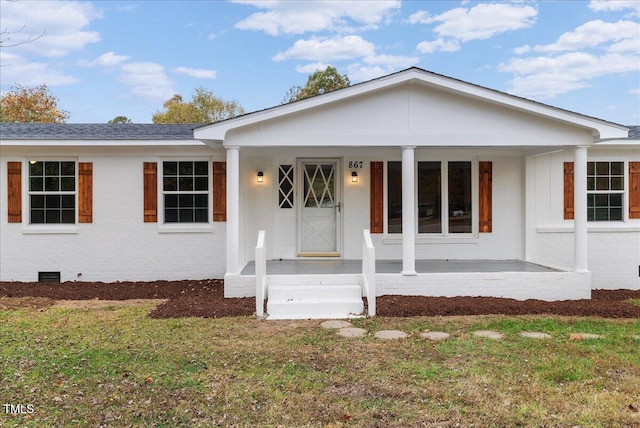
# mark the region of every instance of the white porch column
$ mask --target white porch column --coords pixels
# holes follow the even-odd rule
[[[574,271],[579,273],[584,272],[588,272],[587,261],[587,242],[588,238],[587,227],[587,147],[576,147],[574,154]]]
[[[402,147],[402,226],[403,248],[403,264],[402,275],[408,276],[413,275],[417,275],[415,268],[415,217],[416,213],[415,186],[414,146]]]
[[[227,189],[227,208],[227,274],[231,274],[236,275],[240,274],[240,188],[239,147],[235,146],[227,146],[227,153],[226,179]]]

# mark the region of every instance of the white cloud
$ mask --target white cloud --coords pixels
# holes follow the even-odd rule
[[[119,77],[119,81],[123,84],[130,87],[131,94],[151,99],[165,101],[175,94],[173,87],[173,83],[166,74],[163,66],[159,64],[147,62],[138,62],[121,65],[122,73]]]
[[[506,63],[500,64],[499,71],[510,72],[516,75],[510,82],[509,91],[522,96],[546,99],[552,98],[559,94],[589,86],[589,81],[597,77],[613,74],[635,73],[640,72],[640,55],[630,56],[613,53],[600,56],[582,52],[575,52],[553,57],[512,58]]]
[[[195,69],[186,67],[178,67],[173,69],[174,72],[180,74],[187,75],[187,76],[199,79],[215,79],[217,74],[216,70]]]
[[[440,38],[431,42],[425,41],[421,42],[415,47],[418,51],[425,54],[432,53],[437,51],[452,52],[459,50],[461,47],[458,41],[449,39],[449,40]]]
[[[531,50],[540,54],[536,56],[512,58],[498,67],[500,71],[513,73],[514,77],[510,82],[509,91],[519,95],[545,99],[552,98],[557,95],[589,86],[592,80],[601,76],[627,74],[640,72],[640,24],[630,21],[620,21],[612,23],[595,20],[586,23],[569,32],[562,34],[554,43],[536,46]],[[528,52],[524,51],[515,53],[523,54]]]
[[[464,42],[478,39],[483,40],[505,32],[517,30],[533,26],[538,13],[536,9],[530,6],[523,6],[506,3],[494,3],[490,4],[479,4],[470,8],[456,8],[435,16],[420,16],[419,24],[440,23],[433,29],[439,36],[451,38]]]
[[[350,59],[356,57],[371,56],[375,54],[375,46],[361,37],[353,34],[348,36],[337,36],[330,38],[314,38],[307,40],[301,39],[296,41],[293,46],[286,51],[277,53],[273,58],[274,61],[282,61],[292,59],[299,59],[320,62]]]
[[[408,20],[409,23],[426,25],[431,24],[437,24],[433,30],[438,36],[437,40],[420,42],[416,48],[423,53],[432,53],[437,51],[454,52],[461,48],[460,43],[475,40],[484,40],[508,31],[513,31],[534,26],[538,11],[529,5],[517,5],[506,3],[492,3],[490,4],[478,4],[470,8],[459,7],[434,16],[425,11],[419,11],[411,15]]]
[[[522,45],[524,46],[517,47],[513,49],[513,52],[518,55],[521,55],[527,53],[531,51],[531,47],[528,45]]]
[[[115,54],[115,52],[111,51],[100,56],[92,61],[79,61],[78,65],[82,66],[91,67],[105,67],[110,68],[115,67],[126,61],[131,58],[129,56],[119,55]]]
[[[34,62],[29,61],[18,55],[6,53],[5,51],[0,51],[0,62],[2,65],[2,78],[3,84],[19,84],[23,86],[37,86],[42,84],[46,84],[50,86],[59,86],[70,85],[78,83],[78,79],[72,76],[67,75],[51,64]]]
[[[640,2],[637,0],[591,0],[591,1],[588,7],[592,10],[598,12],[618,12],[626,10],[630,10],[632,16],[640,16]]]
[[[43,36],[34,41],[16,46],[12,49],[21,54],[29,52],[48,57],[59,57],[67,55],[70,51],[83,49],[87,44],[99,42],[101,37],[98,32],[85,30],[93,20],[101,18],[101,14],[91,3],[85,2],[62,1],[30,2],[11,2],[3,1],[0,24],[3,31],[16,32],[8,43],[14,43],[43,34]]]
[[[324,70],[331,64],[328,64],[320,62],[315,62],[317,63],[311,63],[304,65],[299,65],[295,67],[296,72],[307,74],[311,74],[318,70]]]
[[[640,88],[636,88],[629,90],[629,93],[632,94],[640,94]]]
[[[562,34],[559,38],[556,43],[545,45],[539,45],[535,46],[534,50],[540,52],[553,52],[574,51],[586,48],[595,47],[612,42],[617,42],[616,51],[636,51],[640,50],[640,23],[629,21],[619,21],[615,23],[610,23],[599,20],[595,20],[586,23],[578,27],[573,31]]]
[[[266,11],[254,13],[236,24],[236,28],[246,30],[262,31],[269,35],[276,36],[282,34],[302,34],[306,32],[335,31],[352,32],[358,29],[366,29],[375,28],[387,18],[389,14],[399,9],[401,1],[397,0],[366,1],[362,0],[352,1],[275,1],[249,0],[247,1],[235,1],[238,3],[249,4]]]

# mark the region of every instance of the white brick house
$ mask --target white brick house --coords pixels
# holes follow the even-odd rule
[[[227,297],[256,294],[255,248],[259,230],[265,230],[265,258],[270,261],[266,274],[289,261],[291,269],[310,264],[360,270],[363,253],[363,230],[370,230],[378,266],[374,275],[378,294],[479,295],[548,299],[588,298],[594,288],[640,288],[640,142],[636,130],[413,68],[323,95],[197,128],[181,125],[38,125],[2,124],[0,272],[1,280],[37,281],[39,272],[60,272],[62,280],[112,281],[224,277]]]

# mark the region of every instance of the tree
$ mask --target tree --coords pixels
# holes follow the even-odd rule
[[[307,81],[304,87],[295,85],[288,90],[283,100],[283,104],[295,101],[326,93],[338,89],[350,86],[350,82],[347,75],[340,75],[335,67],[327,66],[325,70],[317,70],[309,76]]]
[[[9,122],[30,123],[34,122],[53,123],[64,123],[70,116],[69,112],[58,108],[58,99],[48,91],[49,90],[45,84],[31,88],[26,88],[19,85],[12,87],[10,91],[0,96],[0,122]]]
[[[154,114],[152,119],[153,123],[211,123],[226,119],[231,118],[244,113],[244,110],[236,100],[226,101],[213,95],[213,92],[202,87],[197,87],[190,102],[184,102],[182,95],[176,94],[162,105],[165,111]]]
[[[131,119],[125,116],[120,116],[122,115],[118,116],[117,116],[113,119],[108,121],[107,123],[111,124],[128,123],[132,123]]]

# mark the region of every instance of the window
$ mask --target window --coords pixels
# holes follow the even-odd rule
[[[30,212],[30,224],[75,224],[76,196],[76,163],[72,161],[29,161],[29,190]]]
[[[294,174],[293,165],[279,165],[279,176],[278,180],[279,184],[279,208],[293,208],[294,202],[294,184],[293,180]]]
[[[624,162],[615,162],[598,161],[587,163],[587,217],[588,221],[623,221],[623,216],[624,184],[625,180],[624,173]]]
[[[418,233],[429,234],[445,234],[473,233],[472,212],[472,163],[468,161],[447,162],[429,161],[417,163],[417,205]],[[402,233],[402,162],[395,161],[387,163],[387,211],[388,233]]]
[[[389,161],[387,164],[387,206],[388,228],[388,233],[402,233],[402,162],[398,161]]]
[[[164,223],[208,223],[209,199],[209,172],[208,161],[168,161],[163,163]]]

